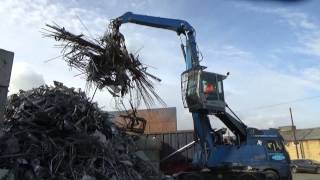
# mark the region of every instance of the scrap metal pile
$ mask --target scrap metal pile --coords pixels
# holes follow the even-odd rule
[[[80,179],[84,180],[95,179],[127,180],[140,179],[159,179],[159,174],[146,162],[141,159],[136,152],[136,145],[133,138],[118,130],[116,126],[108,120],[108,114],[100,110],[82,91],[67,87],[56,81],[54,86],[42,86],[29,91],[21,91],[17,94],[12,95],[9,100],[5,118],[4,131],[0,137],[0,169],[6,170],[6,177],[3,179],[57,179],[61,180],[76,179]]]

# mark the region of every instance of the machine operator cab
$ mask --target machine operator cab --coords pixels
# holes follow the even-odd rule
[[[210,115],[218,112],[225,111],[226,104],[224,98],[223,81],[227,76],[215,73],[203,71],[204,67],[195,69],[188,70],[182,73],[181,78],[181,84],[183,103],[185,108],[189,108],[189,111],[192,112],[207,111]]]

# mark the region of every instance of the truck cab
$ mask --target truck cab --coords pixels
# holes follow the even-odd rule
[[[211,157],[208,157],[209,160],[207,165],[212,171],[219,172],[224,172],[228,171],[232,172],[236,171],[247,172],[253,172],[265,174],[267,180],[292,180],[290,165],[290,158],[288,153],[285,148],[283,139],[279,132],[275,129],[260,130],[253,128],[247,128],[247,140],[241,143],[237,142],[234,136],[232,143],[216,143]],[[196,165],[201,158],[199,153],[194,156],[193,160],[193,164]]]
[[[290,164],[290,157],[288,153],[285,148],[284,140],[278,130],[276,129],[258,130],[254,128],[249,128],[248,138],[248,142],[256,144],[262,146],[264,151],[265,157],[262,161],[258,161],[253,165],[261,171],[267,172],[267,175],[275,177],[278,179],[286,179],[291,180],[292,178]]]

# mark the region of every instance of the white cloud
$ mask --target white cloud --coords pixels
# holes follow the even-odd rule
[[[319,66],[317,67],[311,67],[304,69],[303,69],[302,73],[303,77],[304,77],[312,81],[319,82],[320,82],[320,68]]]
[[[294,33],[297,39],[298,43],[289,48],[294,52],[306,54],[316,56],[320,56],[320,28],[319,24],[315,21],[313,19],[307,12],[301,12],[294,10],[290,10],[287,8],[278,8],[264,7],[258,6],[248,3],[235,3],[235,7],[240,7],[257,13],[270,14],[274,15],[279,17],[281,19],[277,19],[278,22],[283,22],[288,24],[292,29],[292,33]]]
[[[289,11],[289,10],[282,8],[277,8],[279,9],[275,9],[268,12],[272,13],[277,14],[283,18],[286,19],[290,26],[297,28],[302,28],[308,30],[313,30],[317,28],[317,26],[314,22],[310,20],[310,17],[306,14],[305,13]]]
[[[131,7],[134,8],[142,9],[143,8],[147,5],[148,1],[144,0],[131,0],[130,3]]]
[[[296,48],[296,52],[297,50],[298,52],[310,55],[312,55],[320,57],[320,30],[319,33],[313,33],[305,34],[300,36],[301,40],[299,41],[304,45],[301,47]]]
[[[90,30],[94,31],[99,30],[104,30],[105,26],[108,22],[108,17],[99,15],[93,11],[89,11],[85,9],[73,7],[74,8],[67,8],[61,4],[45,0],[26,0],[22,1],[16,0],[3,0],[1,3],[0,11],[1,27],[9,26],[24,27],[23,31],[30,29],[37,29],[37,31],[44,27],[45,23],[50,23],[54,22],[62,26],[66,27],[72,31],[80,32],[84,30],[83,26],[79,20],[79,18],[83,21],[86,26],[90,27]]]
[[[35,71],[31,66],[25,63],[21,63],[17,62],[16,64],[14,61],[12,71],[10,84],[9,89],[9,93],[11,94],[16,93],[20,90],[30,90],[30,89],[38,87],[44,84],[45,84],[45,82],[43,76]]]
[[[221,46],[221,45],[217,47],[213,47],[213,48],[208,46],[203,48],[202,49],[211,56],[212,56],[216,59],[221,59],[221,58],[225,59],[229,59],[236,60],[236,59],[241,60],[245,60],[251,58],[252,58],[252,53],[249,52],[236,47],[232,45],[225,45]]]
[[[243,8],[258,13],[271,14],[279,16],[284,19],[285,19],[287,23],[293,27],[308,29],[316,29],[317,27],[317,25],[312,21],[311,21],[309,16],[305,13],[294,11],[290,10],[286,8],[277,8],[257,6],[249,3],[241,3],[237,2],[233,4],[237,7]]]

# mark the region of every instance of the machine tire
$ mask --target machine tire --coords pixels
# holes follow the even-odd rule
[[[320,174],[320,167],[317,168],[315,173]]]
[[[188,174],[190,173],[183,175],[181,178],[181,180],[202,180],[201,176],[200,176],[196,174],[192,173]],[[180,178],[178,179],[180,180]]]
[[[196,175],[188,175],[184,177],[184,180],[202,180],[202,178]]]
[[[264,171],[266,176],[266,180],[279,180],[279,175],[277,174],[278,173],[272,170],[267,170],[265,171]]]
[[[251,174],[245,174],[239,177],[238,178],[237,180],[258,180],[258,178]]]
[[[297,167],[293,166],[292,168],[291,166],[291,170],[292,174],[295,174],[297,171]]]

